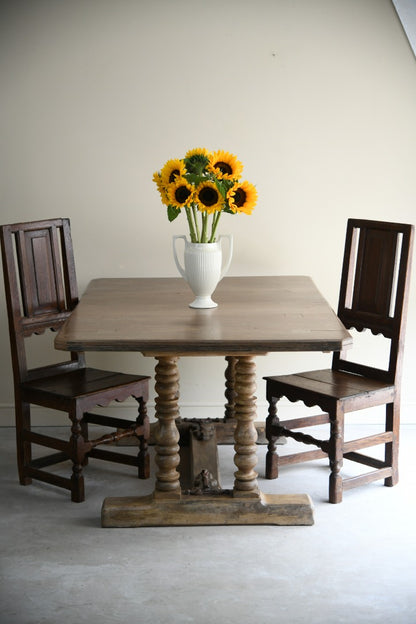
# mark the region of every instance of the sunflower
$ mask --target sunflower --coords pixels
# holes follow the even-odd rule
[[[243,169],[243,165],[234,155],[222,150],[219,150],[211,155],[208,167],[213,174],[220,179],[231,179],[238,178],[241,174]]]
[[[169,203],[166,190],[162,183],[162,180],[160,172],[156,171],[153,175],[153,180],[156,184],[161,197],[162,203],[166,205]]]
[[[185,165],[183,161],[179,159],[173,159],[166,162],[161,171],[162,184],[166,187],[174,181],[176,177],[182,177],[186,173],[186,169]]]
[[[208,180],[203,182],[196,188],[194,200],[197,204],[200,211],[210,214],[223,209],[224,205],[224,201],[214,182]]]
[[[227,193],[227,198],[231,210],[235,213],[244,213],[250,215],[257,201],[257,191],[253,184],[247,181],[235,183]]]
[[[176,177],[173,182],[169,185],[167,189],[168,201],[169,204],[177,208],[181,208],[187,206],[191,204],[193,198],[194,188],[185,178],[180,177]]]
[[[210,158],[210,152],[205,148],[195,148],[188,151],[185,156],[185,160],[191,158],[195,156],[202,156],[206,158]]]
[[[210,153],[206,148],[197,148],[188,151],[186,155],[184,160],[187,171],[192,175],[193,174],[200,176],[206,171],[206,168],[209,163]]]

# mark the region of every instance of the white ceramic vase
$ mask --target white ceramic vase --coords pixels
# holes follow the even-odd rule
[[[219,305],[213,301],[211,297],[220,280],[222,279],[228,270],[232,259],[233,243],[232,235],[221,235],[216,243],[193,243],[189,241],[185,235],[177,235],[173,237],[173,252],[176,265],[180,273],[188,283],[195,296],[194,301],[188,305],[193,308],[212,308]],[[183,257],[184,263],[184,267],[180,263],[177,252],[176,243],[178,239],[183,239],[185,244]],[[223,261],[222,239],[228,239],[228,257]]]

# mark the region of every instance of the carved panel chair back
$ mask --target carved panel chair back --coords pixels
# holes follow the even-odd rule
[[[147,453],[147,440],[149,436],[149,425],[146,410],[149,377],[88,368],[83,353],[72,353],[69,360],[35,367],[28,365],[27,339],[35,335],[44,334],[46,330],[58,331],[78,302],[75,266],[69,219],[52,219],[40,221],[0,226],[0,234],[14,383],[18,468],[20,482],[25,485],[36,479],[70,490],[72,501],[79,502],[85,499],[83,469],[90,457],[138,466],[139,477],[146,478],[149,472],[149,461]],[[71,438],[67,441],[31,431],[30,404],[67,412],[71,420]],[[138,416],[135,422],[88,412],[97,405],[104,406],[114,400],[121,401],[131,396],[138,401]],[[98,445],[131,436],[139,437],[139,453],[137,457],[114,451],[98,449]],[[73,466],[71,478],[65,478],[44,468],[71,459]],[[88,422],[118,430],[94,440],[88,440]],[[32,458],[32,444],[50,448],[58,452],[36,459]]]
[[[338,316],[348,329],[354,328],[360,331],[367,329],[375,335],[381,334],[390,341],[390,356],[387,370],[369,366],[348,360],[339,353],[334,354],[333,363],[334,370],[341,370],[383,380],[395,384],[396,388],[400,385],[406,318],[405,310],[407,306],[410,273],[411,247],[413,230],[412,226],[392,223],[366,222],[350,219],[347,226],[346,239],[338,311]]]
[[[269,443],[266,459],[266,478],[277,478],[279,465],[296,463],[328,456],[331,469],[329,491],[329,501],[335,503],[341,502],[343,491],[379,479],[384,479],[385,485],[392,486],[398,481],[398,457],[401,375],[414,229],[413,225],[354,219],[348,219],[338,309],[338,316],[348,329],[370,330],[372,334],[384,336],[389,342],[388,365],[384,368],[361,362],[347,351],[334,354],[331,369],[265,378],[269,411],[266,423],[266,433]],[[344,441],[344,414],[379,405],[386,405],[386,419],[384,432],[349,442]],[[326,413],[283,421],[277,417],[277,403],[283,396],[292,401],[302,401],[308,406],[318,405]],[[300,442],[317,446],[318,450],[289,454],[279,457],[276,452],[276,439],[282,435]],[[342,479],[341,470],[344,458],[372,468],[370,472]],[[329,440],[321,440],[296,430],[320,424],[330,424]],[[385,444],[384,461],[356,451],[378,445]]]

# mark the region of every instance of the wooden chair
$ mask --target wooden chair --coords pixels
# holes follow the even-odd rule
[[[360,332],[368,328],[374,335],[381,334],[389,340],[389,361],[387,370],[347,360],[347,352],[334,353],[331,369],[265,378],[269,410],[266,422],[266,435],[269,442],[266,458],[266,477],[272,479],[278,477],[278,465],[292,464],[328,456],[330,465],[329,498],[330,503],[341,503],[343,491],[382,478],[386,486],[394,486],[398,480],[399,423],[400,409],[400,386],[413,235],[413,225],[351,219],[348,221],[339,300],[338,316],[348,329],[354,328]],[[344,414],[379,405],[386,405],[385,431],[379,434],[344,442]],[[326,413],[280,422],[277,416],[276,402],[283,396],[294,402],[299,400],[309,407],[317,406]],[[281,436],[289,437],[299,442],[314,445],[319,449],[277,457],[275,440]],[[343,479],[340,473],[344,458],[371,467],[371,472]],[[329,440],[320,440],[301,432],[292,430],[322,424],[330,424]],[[356,451],[381,444],[385,444],[384,461],[377,459]]]
[[[26,485],[36,479],[70,490],[72,502],[81,502],[85,499],[82,469],[90,457],[137,466],[140,479],[149,477],[149,461],[147,450],[149,427],[146,407],[149,377],[87,368],[83,353],[72,353],[70,361],[29,369],[27,362],[27,338],[35,334],[43,334],[47,329],[58,330],[71,313],[78,301],[75,269],[69,219],[50,220],[1,226],[0,231],[14,382],[18,470],[21,484]],[[69,442],[31,431],[30,404],[67,412],[72,424]],[[131,396],[138,402],[137,422],[89,413],[96,406],[106,406],[113,401],[123,401]],[[140,440],[138,457],[114,451],[98,449],[98,445],[115,441],[128,436],[137,436]],[[72,476],[68,479],[43,469],[69,459],[73,461]],[[117,431],[92,440],[88,440],[88,422],[117,429]],[[32,460],[32,444],[53,449],[58,452]]]

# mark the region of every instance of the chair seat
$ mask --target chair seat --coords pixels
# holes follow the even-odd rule
[[[310,392],[326,398],[338,400],[347,399],[371,393],[385,391],[394,393],[394,385],[377,380],[362,377],[362,376],[345,372],[328,369],[321,370],[309,371],[289,375],[265,377],[266,381],[274,383],[274,389],[278,385],[289,392],[305,393]]]
[[[97,394],[101,394],[107,390],[112,392],[116,389],[123,390],[131,389],[132,385],[146,381],[148,377],[103,370],[88,367],[62,373],[45,378],[37,379],[21,383],[21,389],[23,393],[27,392],[32,395],[34,392],[40,395],[53,397],[65,400],[76,400],[91,397]]]

